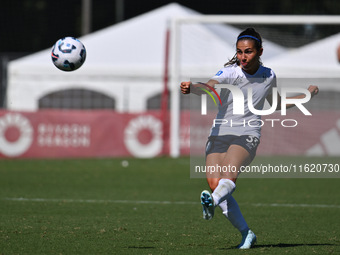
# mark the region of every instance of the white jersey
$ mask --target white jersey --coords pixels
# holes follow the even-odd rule
[[[251,75],[245,72],[238,66],[235,64],[221,69],[216,75],[210,79],[215,80],[220,84],[229,84],[238,87],[242,92],[244,96],[244,114],[233,114],[233,96],[229,89],[222,88],[220,94],[222,105],[219,105],[219,109],[213,126],[211,129],[210,136],[235,135],[239,136],[244,135],[251,135],[260,138],[261,132],[261,115],[254,114],[249,110],[248,103],[248,88],[252,89],[252,103],[255,109],[262,110],[267,96],[272,94],[272,88],[276,86],[276,77],[273,71],[269,68],[264,67],[261,65],[255,74]]]

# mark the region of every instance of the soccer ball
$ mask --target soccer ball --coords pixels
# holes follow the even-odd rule
[[[52,56],[52,61],[57,68],[64,71],[73,71],[81,67],[85,61],[86,57],[86,50],[84,46],[77,38],[71,37],[66,37],[57,41],[54,45],[52,49],[51,58]]]

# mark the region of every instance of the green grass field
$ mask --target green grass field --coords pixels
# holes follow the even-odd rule
[[[340,254],[340,179],[253,179],[241,178],[237,184],[237,189],[234,194],[248,223],[259,239],[256,245],[252,250],[241,251],[234,248],[240,241],[239,234],[224,217],[218,207],[214,220],[206,221],[201,218],[200,191],[207,188],[205,179],[190,179],[189,158],[172,159],[168,158],[155,159],[125,159],[130,163],[126,168],[121,165],[123,159],[37,160],[0,160],[0,254]],[[275,162],[286,161],[306,162],[304,158],[269,158],[257,157],[256,161]],[[319,163],[340,163],[338,158],[319,158]]]

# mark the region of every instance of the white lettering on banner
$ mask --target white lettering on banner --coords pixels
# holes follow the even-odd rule
[[[89,147],[91,143],[90,135],[91,133],[91,128],[89,125],[73,124],[44,124],[42,123],[38,125],[38,132],[37,141],[39,146],[44,147]]]
[[[145,158],[153,157],[158,155],[162,152],[163,142],[162,133],[163,135],[162,126],[162,122],[158,119],[150,115],[143,115],[135,118],[130,121],[125,129],[124,134],[124,141],[127,148],[132,155],[136,157]],[[140,132],[146,130],[150,132],[152,136],[151,140],[147,143],[143,144],[138,137]]]
[[[33,129],[28,119],[22,115],[18,113],[8,113],[1,117],[0,118],[0,152],[5,155],[11,157],[19,156],[27,151],[31,145],[33,140]],[[15,128],[18,132],[18,137],[13,141],[9,141],[6,137],[6,131],[11,128]]]
[[[336,127],[333,128],[324,133],[320,136],[320,142],[316,144],[307,150],[306,153],[307,156],[325,156],[323,155],[332,156],[340,156],[340,119],[338,119],[336,123]]]

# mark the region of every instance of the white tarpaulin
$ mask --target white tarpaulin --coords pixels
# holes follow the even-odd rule
[[[51,49],[47,49],[20,59],[10,62],[8,72],[7,109],[33,111],[38,110],[38,100],[49,93],[74,88],[86,89],[102,93],[116,100],[116,111],[143,112],[146,108],[146,99],[160,93],[163,88],[164,62],[165,56],[165,39],[166,31],[171,19],[177,16],[200,15],[196,12],[177,4],[170,4],[160,8],[85,36],[80,38],[87,50],[87,58],[85,63],[80,69],[73,72],[63,72],[54,67],[51,60]],[[193,24],[182,26],[180,33],[181,43],[181,77],[203,77],[208,78],[214,75],[235,53],[235,40],[240,31],[230,26],[224,25],[214,25]],[[283,47],[278,46],[264,39],[264,61],[285,51]]]
[[[275,58],[273,58],[265,62],[266,65],[274,70],[278,78],[293,78],[291,79],[284,79],[286,84],[280,84],[283,86],[301,86],[298,81],[302,81],[306,87],[309,84],[319,85],[321,91],[340,91],[339,80],[340,82],[340,64],[337,58],[337,49],[340,44],[340,33],[290,51]]]

